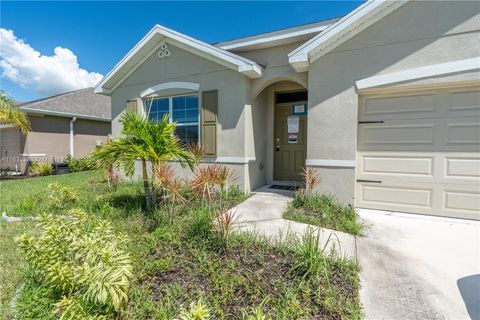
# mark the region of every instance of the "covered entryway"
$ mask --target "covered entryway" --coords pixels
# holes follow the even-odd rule
[[[276,93],[275,111],[274,115],[275,119],[274,134],[274,180],[281,181],[301,181],[300,170],[305,166],[307,141],[307,101],[308,99],[306,90],[298,92],[292,92]]]
[[[475,219],[480,219],[480,86],[453,88],[360,96],[359,107],[358,142],[355,201],[357,207]]]

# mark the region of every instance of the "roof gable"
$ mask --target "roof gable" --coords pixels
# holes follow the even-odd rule
[[[98,93],[109,94],[114,90],[140,65],[155,51],[160,48],[162,43],[166,42],[194,54],[217,63],[244,74],[251,78],[259,78],[262,74],[262,69],[258,64],[253,61],[183,34],[159,25],[152,28],[148,34],[133,47],[130,51],[100,82],[94,90]]]
[[[293,66],[296,71],[300,72],[307,71],[310,64],[340,45],[402,6],[410,0],[393,1],[385,0],[369,0],[338,21],[331,25],[322,32],[308,41],[304,44],[293,51],[289,55],[289,63]]]

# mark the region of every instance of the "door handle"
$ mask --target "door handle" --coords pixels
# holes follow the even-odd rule
[[[361,179],[357,179],[356,182],[363,183],[382,183],[382,181],[378,180],[373,180]]]
[[[279,151],[280,150],[280,146],[278,144],[276,147],[276,151]]]

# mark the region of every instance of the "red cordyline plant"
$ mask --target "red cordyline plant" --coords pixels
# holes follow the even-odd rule
[[[310,193],[318,186],[320,182],[320,178],[318,174],[317,170],[311,167],[304,167],[301,171],[300,175],[301,175],[305,183],[306,193],[308,194]]]
[[[177,204],[185,202],[185,198],[183,197],[182,192],[184,186],[181,180],[175,177],[174,171],[171,165],[164,163],[153,167],[152,174],[154,187],[154,191],[161,190],[162,200],[166,203],[167,211],[167,217],[170,222],[173,222],[175,214],[175,208]]]
[[[213,229],[216,232],[224,246],[228,246],[228,240],[229,236],[233,230],[233,228],[237,220],[237,215],[235,211],[231,209],[221,210],[223,209],[217,209],[215,215],[212,220]]]
[[[213,197],[215,182],[216,178],[215,169],[213,165],[200,165],[195,168],[193,173],[193,177],[191,181],[191,185],[193,193],[204,201],[211,202]]]
[[[237,178],[230,168],[224,165],[218,164],[206,164],[197,166],[194,171],[194,175],[191,181],[193,192],[204,201],[207,201],[209,205],[216,196],[218,191],[220,194],[220,201],[224,192],[228,192],[228,186]],[[219,206],[222,206],[221,201]]]
[[[198,166],[203,158],[205,154],[206,150],[206,146],[201,144],[197,142],[191,142],[187,144],[187,150],[192,154],[194,161],[195,166]]]

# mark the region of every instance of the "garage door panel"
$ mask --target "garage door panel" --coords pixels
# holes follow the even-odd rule
[[[360,125],[359,132],[359,137],[362,141],[364,147],[379,145],[424,144],[434,144],[434,124],[430,123],[422,123],[414,124],[409,121],[389,121],[388,123],[373,125]]]
[[[402,175],[418,175],[432,177],[433,175],[433,157],[429,156],[420,156],[416,157],[410,156],[380,155],[364,155],[362,158],[362,163],[360,167],[361,171],[361,174],[370,175],[376,175],[380,176],[385,175],[395,175],[393,176]]]
[[[446,165],[446,178],[457,178],[476,179],[480,179],[480,157],[467,157],[463,158],[459,157],[452,156],[454,157],[445,157]]]
[[[451,93],[451,101],[450,105],[449,110],[454,112],[456,117],[460,111],[461,113],[468,112],[473,112],[478,115],[478,112],[480,112],[480,87],[475,91],[459,91]]]
[[[394,95],[369,96],[360,98],[358,130],[356,206],[375,209],[428,214],[475,219],[480,219],[480,87],[470,88],[445,89],[429,92],[398,96]]]
[[[366,116],[377,115],[389,115],[390,118],[395,117],[395,113],[399,117],[405,118],[405,116],[413,118],[419,115],[417,113],[433,113],[435,106],[435,97],[433,93],[425,93],[418,95],[410,95],[398,96],[393,98],[390,96],[371,98],[366,98],[362,114]]]
[[[480,122],[475,121],[475,122],[468,118],[458,118],[460,119],[451,120],[446,124],[447,128],[447,144],[452,145],[472,144],[479,151],[480,137]]]
[[[428,186],[417,184],[413,186],[407,183],[397,183],[393,184],[385,183],[377,184],[379,183],[370,183],[360,183],[361,193],[361,200],[363,204],[375,204],[377,205],[382,204],[386,208],[395,210],[402,206],[408,207],[412,209],[417,208],[432,208],[433,188],[428,188]]]
[[[449,187],[453,189],[444,190],[443,199],[444,199],[443,203],[445,209],[454,211],[458,210],[470,212],[473,214],[480,212],[480,193],[473,190],[464,191],[452,186]]]

